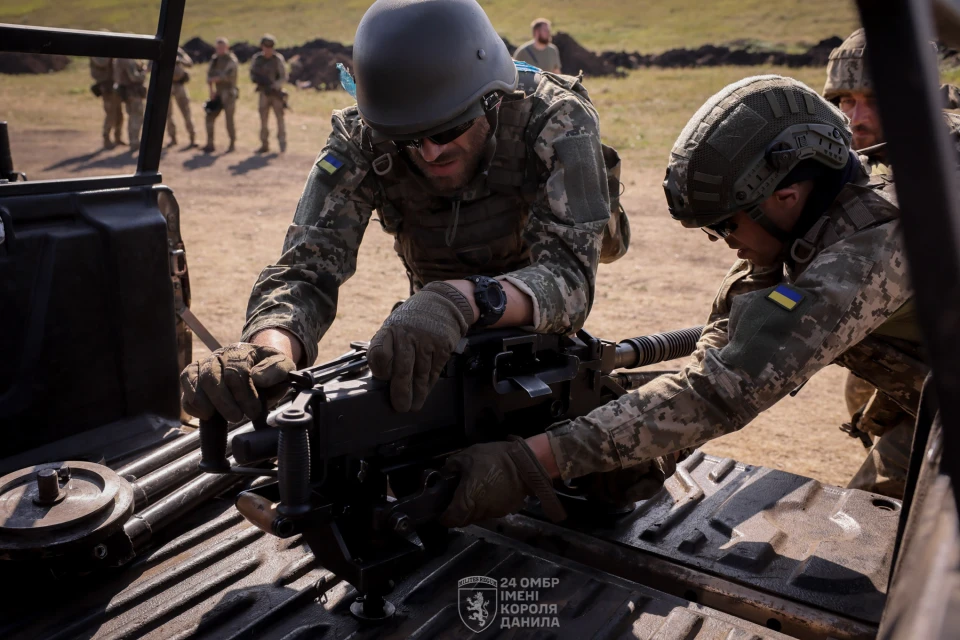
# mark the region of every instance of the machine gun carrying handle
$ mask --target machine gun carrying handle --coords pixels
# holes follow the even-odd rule
[[[199,470],[210,473],[225,473],[230,471],[231,466],[226,456],[228,424],[224,417],[217,412],[210,419],[200,421],[200,441],[201,459],[199,463]]]

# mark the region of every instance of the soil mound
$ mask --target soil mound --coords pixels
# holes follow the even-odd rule
[[[339,62],[343,63],[349,70],[352,66],[352,60],[350,56],[343,53],[336,53],[326,48],[316,48],[314,49],[304,49],[299,54],[294,54],[290,62],[289,81],[293,83],[300,88],[313,88],[317,90],[334,90],[340,88],[339,72],[335,65]]]
[[[215,52],[215,47],[198,37],[194,37],[182,45],[182,47],[195,63],[200,63],[209,62]]]
[[[43,74],[63,70],[69,64],[70,60],[66,55],[57,55],[2,52],[0,56],[0,74]]]
[[[576,75],[581,71],[587,76],[624,76],[624,72],[603,57],[587,49],[581,45],[569,34],[562,32],[557,32],[553,37],[553,42],[557,47],[561,56],[562,73],[570,75]]]
[[[245,41],[241,41],[234,44],[229,48],[235,55],[240,63],[247,63],[256,53],[260,52],[260,47]]]

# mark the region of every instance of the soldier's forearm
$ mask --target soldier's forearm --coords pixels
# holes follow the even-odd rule
[[[534,307],[532,299],[512,283],[505,281],[500,281],[507,298],[507,304],[503,315],[499,321],[491,326],[498,327],[528,326],[533,325]],[[474,298],[475,286],[472,282],[465,280],[452,280],[447,282],[459,290],[467,299],[474,313],[474,317],[479,317],[480,312]]]
[[[304,354],[304,350],[299,340],[293,333],[281,328],[267,328],[258,332],[251,337],[250,342],[256,345],[273,347],[285,353],[299,367],[306,366],[302,359]]]

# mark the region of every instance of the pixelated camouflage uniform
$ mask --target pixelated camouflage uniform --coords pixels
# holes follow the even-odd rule
[[[760,268],[745,259],[736,262],[722,283],[694,355],[679,373],[666,375],[584,416],[552,427],[547,434],[564,480],[629,467],[671,452],[697,446],[743,427],[830,363],[842,364],[879,388],[887,408],[893,403],[915,417],[922,382],[927,372],[916,346],[908,342],[912,296],[892,184],[885,180],[872,181],[848,159],[849,178],[818,217],[807,218],[811,226],[789,245],[791,257],[772,267]],[[767,194],[775,187],[769,165],[749,163],[738,169],[739,158],[765,158],[771,140],[760,131],[786,131],[793,113],[817,114],[818,106],[810,94],[779,88],[792,80],[763,76],[733,84],[702,106],[674,144],[668,177],[688,186],[683,196],[700,204],[680,204],[676,218],[736,210],[730,175],[716,172],[726,161],[733,171],[766,171]],[[894,495],[902,491],[906,468],[902,445],[912,432],[912,422],[876,426],[880,436],[852,486]],[[784,286],[796,300],[794,307],[777,303]],[[769,115],[752,110],[770,102]],[[823,121],[844,122],[838,112]],[[737,181],[755,173],[734,173]],[[710,147],[709,152],[693,155],[700,147]],[[671,208],[679,207],[670,189]],[[744,205],[754,202],[744,191]],[[845,138],[835,129],[837,142]]]
[[[534,331],[568,333],[582,327],[594,299],[596,272],[611,211],[610,188],[599,137],[599,119],[577,78],[544,74],[534,79],[534,89],[506,96],[500,110],[496,144],[489,144],[481,172],[456,198],[435,195],[395,144],[373,149],[368,142],[372,131],[361,121],[356,106],[333,112],[333,131],[307,181],[278,263],[263,270],[250,296],[243,340],[264,328],[277,327],[292,331],[304,346],[306,362],[315,361],[318,342],[335,318],[338,288],[354,273],[361,239],[374,209],[379,212],[381,226],[395,237],[395,249],[406,267],[413,292],[430,282],[479,274],[504,278],[532,297]],[[619,237],[610,240],[605,260],[614,259],[625,251],[628,238],[625,222]],[[326,157],[343,165],[332,174],[323,169]],[[607,149],[608,162],[617,154]]]
[[[119,95],[114,88],[114,62],[112,58],[96,57],[90,57],[90,72],[102,100],[104,111],[104,120],[102,130],[103,141],[105,146],[111,146],[110,133],[114,132],[114,141],[118,144],[122,143],[121,132],[123,123],[122,104]]]
[[[128,121],[128,141],[131,149],[135,150],[139,148],[140,131],[143,123],[145,101],[147,90],[145,85],[147,74],[145,65],[138,60],[117,58],[114,62],[114,79],[120,99],[125,107]]]
[[[189,95],[185,85],[189,80],[189,74],[186,69],[193,66],[193,61],[183,49],[178,47],[177,58],[175,66],[171,91],[171,103],[168,110],[167,129],[172,142],[176,144],[176,128],[173,115],[175,102],[182,115],[192,145],[195,141],[195,130],[192,120]]]
[[[231,146],[235,145],[236,137],[235,123],[234,116],[239,92],[237,86],[238,62],[236,55],[229,51],[223,56],[215,54],[211,60],[207,75],[207,82],[215,84],[210,97],[219,97],[222,103],[226,121],[226,127]],[[214,125],[219,113],[207,113],[205,121],[206,126],[207,146],[212,148],[214,141]]]
[[[251,62],[250,71],[251,80],[256,84],[259,95],[259,112],[261,125],[260,139],[265,151],[268,145],[269,137],[268,119],[271,109],[275,115],[277,123],[277,137],[282,152],[286,147],[286,134],[284,118],[284,110],[285,98],[283,91],[287,78],[287,71],[284,57],[278,52],[274,52],[270,58],[265,57],[262,52],[254,55]]]
[[[863,29],[858,29],[830,54],[827,66],[827,78],[823,92],[825,98],[837,104],[847,92],[873,93],[873,85],[866,58],[866,39]],[[873,434],[875,424],[895,421],[882,402],[877,402],[873,385],[851,373],[846,380],[844,394],[847,407],[852,417],[852,423],[858,430]],[[860,158],[870,175],[881,176],[888,181],[893,181],[893,172],[885,157],[885,150],[882,148]],[[944,120],[959,157],[960,153],[960,114],[944,112]],[[952,108],[950,101],[956,90],[952,85],[942,85],[941,90],[944,97],[946,108]],[[912,422],[912,416],[901,411],[899,421],[905,423]],[[903,457],[909,454],[910,439],[903,441],[905,448],[898,456]],[[890,449],[892,439],[888,439],[886,448]]]

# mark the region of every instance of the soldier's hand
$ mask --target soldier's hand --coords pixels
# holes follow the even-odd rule
[[[236,343],[217,350],[206,358],[188,365],[180,375],[183,411],[202,419],[209,419],[217,411],[229,422],[239,422],[246,416],[252,420],[260,415],[262,403],[268,407],[280,400],[286,390],[285,382],[289,373],[296,369],[295,363],[283,352],[272,347],[243,343]]]
[[[440,523],[448,527],[461,527],[477,521],[504,516],[519,510],[527,496],[534,496],[540,499],[545,514],[555,522],[565,518],[566,514],[553,489],[550,477],[523,438],[511,437],[510,441],[479,444],[470,447],[450,457],[446,462],[445,470],[458,474],[460,478],[451,503],[441,516]]]
[[[371,372],[377,378],[391,381],[391,403],[396,411],[419,410],[459,341],[472,323],[472,312],[464,297],[465,309],[454,301],[459,293],[451,286],[444,283],[433,283],[414,295],[393,311],[372,339],[368,351],[368,361]],[[443,287],[447,287],[455,292],[448,295]]]

